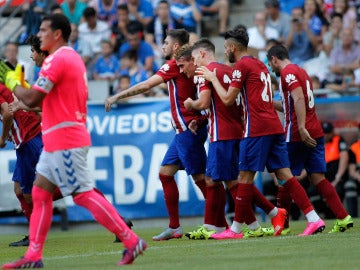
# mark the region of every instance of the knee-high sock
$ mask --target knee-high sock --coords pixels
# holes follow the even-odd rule
[[[33,186],[32,190],[33,206],[33,211],[30,220],[29,234],[30,244],[24,257],[34,260],[38,260],[42,258],[42,253],[44,246],[45,241],[52,222],[53,210],[53,206],[52,202],[53,194],[37,186]]]
[[[348,214],[345,209],[342,203],[341,202],[336,190],[327,179],[323,179],[323,180],[319,182],[316,186],[316,187],[318,191],[322,196],[325,200],[327,204],[332,211],[338,220],[339,219],[344,219]]]
[[[213,225],[217,227],[226,227],[227,223],[225,217],[226,192],[225,191],[224,187],[221,185],[216,185],[212,186],[207,186],[207,197],[205,202],[205,206],[204,223],[205,224]]]
[[[136,244],[138,238],[136,234],[130,230],[124,221],[120,217],[114,206],[107,200],[102,196],[94,190],[89,191],[80,193],[74,197],[74,202],[90,211],[97,222],[98,222],[108,230],[113,233],[121,240],[125,247],[130,247]]]
[[[17,199],[19,200],[22,211],[27,219],[29,221],[30,221],[30,217],[33,210],[33,205],[32,201],[31,203],[26,202],[25,198],[24,198],[23,194],[16,194]]]
[[[201,191],[205,199],[207,199],[207,188],[205,180],[206,179],[202,179],[198,181],[195,181],[195,183]]]
[[[254,204],[263,210],[267,214],[269,214],[271,210],[275,208],[275,206],[268,200],[265,197],[258,189],[254,184],[253,187],[253,199]]]
[[[287,212],[290,213],[292,199],[289,192],[283,187],[279,187],[278,190],[277,196],[276,198],[278,207],[286,209]],[[286,219],[284,225],[285,229],[289,227],[289,219]]]
[[[163,187],[165,203],[168,211],[170,221],[169,222],[169,228],[173,228],[174,229],[179,227],[180,225],[179,214],[179,193],[177,185],[174,176],[169,176],[161,174],[159,174],[159,177]]]
[[[256,218],[253,211],[253,205],[252,207],[253,197],[253,184],[245,184],[239,183],[238,186],[237,194],[235,204],[235,212],[234,221],[241,223],[251,224],[252,223],[256,221]]]
[[[284,187],[286,191],[290,194],[291,197],[294,201],[297,206],[302,210],[305,215],[314,209],[304,189],[295,177],[291,178],[292,179],[287,180],[283,187]]]
[[[238,184],[237,184],[233,186],[229,189],[229,191],[234,203],[235,203],[236,199],[237,192],[238,186]]]

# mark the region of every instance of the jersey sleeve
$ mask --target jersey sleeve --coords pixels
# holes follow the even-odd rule
[[[282,82],[287,89],[291,92],[292,91],[298,87],[301,87],[300,81],[297,74],[296,70],[295,70],[290,67],[289,68],[282,70],[284,71],[282,75],[281,73],[281,77],[283,78]]]
[[[0,105],[4,103],[11,103],[14,99],[11,92],[5,85],[1,84],[0,85]]]
[[[43,64],[39,73],[39,77],[37,81],[35,83],[33,87],[33,88],[37,90],[45,93],[49,93],[52,89],[54,85],[58,82],[62,75],[63,74],[70,71],[66,71],[62,69],[64,65],[61,56],[58,54],[53,54],[46,58]]]
[[[238,89],[242,89],[244,84],[244,76],[246,72],[245,68],[246,67],[242,65],[241,61],[238,61],[234,66],[232,72],[232,79],[230,85],[230,86]]]
[[[177,77],[179,73],[178,68],[176,65],[175,61],[169,61],[163,65],[157,72],[156,74],[160,76],[164,81],[165,82],[167,82]]]

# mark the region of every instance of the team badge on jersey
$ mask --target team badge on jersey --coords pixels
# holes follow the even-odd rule
[[[167,63],[163,65],[160,69],[161,72],[166,73],[168,71],[169,71],[170,68],[169,63],[168,65]]]
[[[200,87],[204,85],[205,83],[205,78],[202,76],[194,76],[194,84],[196,84],[200,86]]]
[[[241,75],[242,75],[240,70],[234,70],[232,74],[232,77],[234,81],[240,81],[241,79]]]

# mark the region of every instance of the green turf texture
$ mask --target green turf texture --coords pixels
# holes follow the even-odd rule
[[[43,258],[45,269],[57,270],[64,269],[108,270],[121,268],[128,269],[159,269],[180,270],[213,269],[221,270],[234,269],[259,270],[263,269],[290,270],[304,269],[315,270],[360,269],[360,219],[354,219],[354,227],[344,233],[328,234],[333,225],[333,220],[326,220],[327,227],[323,233],[314,236],[304,237],[296,236],[304,230],[306,224],[304,220],[291,222],[292,235],[288,236],[233,240],[190,240],[186,238],[155,242],[151,240],[152,236],[161,232],[163,228],[137,229],[134,220],[134,231],[148,242],[148,247],[143,256],[139,256],[133,265],[117,267],[116,263],[121,259],[123,247],[121,243],[113,243],[114,237],[102,228],[91,230],[70,230],[65,232],[51,230],[46,243]],[[0,235],[0,264],[12,261],[23,255],[26,249],[25,247],[8,247],[9,243],[20,238],[18,234]],[[197,223],[192,227],[184,227],[184,232],[196,229]]]

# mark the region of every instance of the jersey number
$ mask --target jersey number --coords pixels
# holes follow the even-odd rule
[[[269,73],[261,72],[261,81],[264,83],[264,87],[261,94],[262,100],[265,102],[272,102],[272,94],[271,81],[271,77]]]
[[[314,106],[314,98],[313,91],[310,86],[310,83],[307,79],[306,84],[308,100],[308,104],[309,108],[313,108]]]

